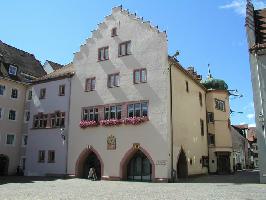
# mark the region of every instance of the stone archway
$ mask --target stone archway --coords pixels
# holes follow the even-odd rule
[[[132,147],[126,153],[120,163],[120,179],[123,180],[128,180],[129,171],[128,173],[128,171],[130,167],[129,164],[130,164],[134,165],[134,162],[138,162],[135,160],[139,159],[139,160],[141,167],[146,166],[146,170],[145,168],[141,173],[141,178],[137,180],[140,181],[155,181],[155,165],[153,160],[149,154],[144,148],[140,147],[136,148]],[[145,179],[143,178],[145,175]],[[146,174],[149,173],[150,171],[150,174]],[[150,169],[147,168],[150,167]]]
[[[188,169],[187,158],[183,149],[182,147],[181,150],[182,151],[180,151],[177,163],[177,178],[181,179],[183,178],[187,178],[188,176]]]
[[[103,172],[104,166],[103,162],[99,154],[92,146],[89,146],[81,152],[76,162],[75,171],[75,176],[81,178],[87,178],[88,171],[90,167],[91,167],[95,168],[98,179],[101,179],[102,175],[103,177]]]
[[[8,175],[8,172],[9,160],[8,156],[1,154],[0,155],[0,176]]]

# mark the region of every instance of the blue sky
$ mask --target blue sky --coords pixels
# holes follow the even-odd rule
[[[0,40],[11,45],[29,52],[33,53],[42,63],[47,59],[63,64],[71,62],[73,58],[73,53],[79,50],[80,45],[84,43],[86,38],[90,37],[93,29],[97,28],[97,24],[101,22],[105,16],[110,14],[112,7],[122,4],[125,9],[127,9],[155,25],[159,26],[160,30],[166,30],[168,35],[169,55],[173,54],[176,50],[180,51],[179,61],[185,67],[194,66],[201,75],[205,78],[207,74],[207,66],[210,62],[213,77],[223,79],[228,83],[230,89],[236,89],[245,97],[230,100],[232,110],[245,112],[241,114],[234,113],[231,119],[233,124],[238,124],[243,123],[254,124],[254,114],[247,45],[245,29],[244,25],[245,21],[245,0],[207,0],[203,1],[187,0],[158,0],[154,1],[126,0],[49,0],[44,1],[28,0],[13,0],[5,1],[1,0],[1,9],[0,16],[1,20],[0,33]],[[257,8],[266,7],[266,0],[254,0],[254,3]]]

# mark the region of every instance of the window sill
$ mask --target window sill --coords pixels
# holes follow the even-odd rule
[[[97,90],[84,90],[84,92],[92,92]]]
[[[63,127],[53,127],[39,128],[31,128],[31,130],[37,130],[50,129],[56,129],[65,128],[65,126],[61,126]]]
[[[51,164],[55,163],[55,161],[48,161],[49,164]]]
[[[109,61],[109,59],[104,59],[106,60],[99,60],[96,62],[100,62]]]
[[[111,86],[113,87],[108,86],[108,89],[117,88],[121,87],[119,86]]]
[[[132,53],[128,54],[122,55],[118,55],[118,57],[123,57],[132,55]]]
[[[133,82],[134,85],[144,84],[148,82],[146,81],[144,82]]]

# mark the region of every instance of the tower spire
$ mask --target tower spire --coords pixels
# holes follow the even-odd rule
[[[210,68],[210,64],[208,64],[208,74],[207,78],[210,79],[212,78],[212,76]]]

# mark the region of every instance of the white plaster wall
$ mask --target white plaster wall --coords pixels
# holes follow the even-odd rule
[[[45,113],[43,114],[53,113],[56,111],[65,112],[65,124],[64,133],[68,138],[68,121],[69,109],[70,87],[70,81],[69,77],[64,79],[37,84],[32,87],[33,92],[33,96],[30,107],[30,120],[28,124],[28,143],[26,151],[26,175],[33,176],[41,176],[47,174],[65,174],[66,170],[66,160],[67,150],[66,141],[63,145],[63,140],[60,134],[60,128],[42,129],[33,129],[33,116],[41,112]],[[38,163],[38,150],[46,150],[46,159],[45,163]],[[48,154],[48,150],[55,150],[55,155],[56,159],[55,163],[47,163]],[[46,99],[39,99],[40,88],[46,88]],[[65,85],[65,96],[59,96],[59,85]]]
[[[150,27],[147,23],[143,23],[136,19],[134,15],[130,15],[125,11],[121,12],[119,8],[113,9],[112,15],[106,18],[97,31],[93,32],[93,37],[87,40],[86,44],[82,46],[80,51],[75,56],[73,63],[76,70],[76,74],[73,78],[70,111],[71,115],[70,124],[68,173],[75,174],[75,164],[80,154],[88,145],[92,145],[100,155],[104,163],[104,176],[112,176],[119,177],[120,163],[125,153],[131,148],[133,143],[140,143],[141,146],[148,151],[155,163],[158,160],[167,160],[167,165],[156,165],[155,174],[155,178],[168,178],[168,172],[169,150],[168,143],[168,121],[167,117],[168,99],[168,75],[167,70],[168,60],[166,35]],[[79,123],[81,119],[81,108],[87,106],[104,105],[104,104],[125,102],[137,100],[149,100],[149,117],[150,121],[140,126],[127,126],[123,125],[119,127],[107,128],[102,127],[90,128],[83,130],[79,128]],[[147,68],[147,83],[135,85],[133,83],[133,70],[140,68]],[[120,42],[131,40],[131,47],[132,55],[122,57],[118,57],[118,47]],[[116,72],[120,72],[120,87],[116,88],[107,88],[107,75]],[[109,61],[97,62],[98,56],[98,48],[105,46],[109,46]],[[96,76],[96,91],[90,92],[84,92],[85,79]],[[108,151],[106,145],[107,136],[113,134],[117,140],[117,149],[112,151]],[[111,38],[111,28],[117,27],[118,36]]]

